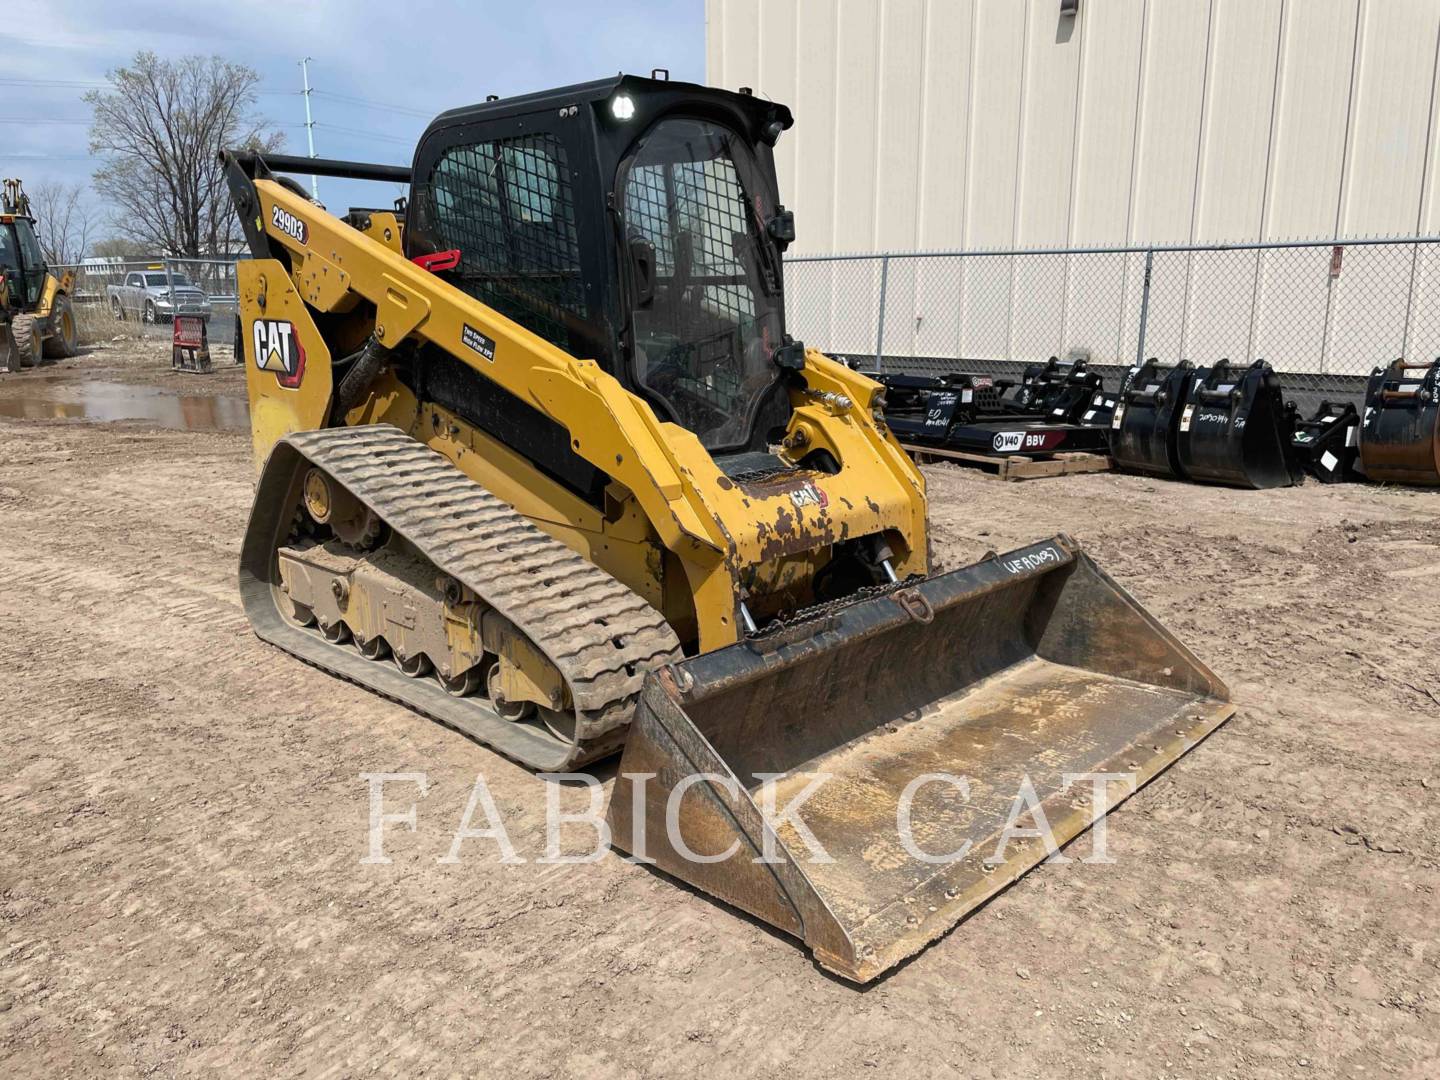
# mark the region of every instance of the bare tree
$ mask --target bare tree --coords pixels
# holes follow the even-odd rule
[[[146,258],[151,253],[143,243],[124,236],[111,236],[96,242],[90,246],[90,255],[95,258],[134,260]]]
[[[36,232],[47,262],[54,264],[75,264],[84,258],[94,222],[94,209],[85,197],[85,184],[47,181],[31,186],[29,193],[32,211],[36,221]]]
[[[90,151],[111,156],[94,175],[95,188],[114,205],[116,231],[158,253],[190,257],[231,252],[241,244],[241,234],[217,156],[222,148],[278,149],[284,138],[252,115],[259,76],[253,69],[215,57],[190,56],[168,61],[142,50],[128,66],[109,73],[110,88],[85,94],[95,113],[90,133]]]

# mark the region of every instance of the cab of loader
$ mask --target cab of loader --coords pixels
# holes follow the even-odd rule
[[[40,302],[48,270],[34,227],[29,200],[17,180],[6,180],[0,197],[0,278],[4,283],[10,307],[20,310],[28,310]]]
[[[416,148],[405,236],[406,257],[439,256],[439,276],[574,356],[591,358],[666,419],[690,429],[713,454],[764,451],[782,432],[791,414],[784,373],[803,363],[803,349],[785,335],[781,256],[794,234],[793,216],[780,205],[771,148],[793,120],[787,108],[751,96],[654,78],[620,76],[448,111],[431,123]]]

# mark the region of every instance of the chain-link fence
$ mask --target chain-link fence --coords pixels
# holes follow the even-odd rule
[[[1014,373],[1027,363],[1082,357],[1107,375],[1148,356],[1165,363],[1268,360],[1282,375],[1287,390],[1302,395],[1361,396],[1370,369],[1401,357],[1429,359],[1440,353],[1440,238],[1211,246],[800,256],[786,258],[787,329],[799,340],[872,369],[924,373],[959,371]]]
[[[92,259],[79,264],[51,266],[51,272],[57,275],[73,272],[72,299],[83,339],[104,340],[125,334],[169,338],[174,315],[200,315],[206,319],[209,345],[232,349],[238,307],[237,258],[164,258],[141,260]]]
[[[1424,238],[1236,245],[795,256],[786,258],[787,329],[799,340],[869,369],[926,373],[953,371],[1016,373],[1027,363],[1082,357],[1110,379],[1136,360],[1154,356],[1164,362],[1268,359],[1293,395],[1359,398],[1371,369],[1397,358],[1428,359],[1440,354],[1440,238]],[[212,346],[232,347],[237,307],[236,258],[94,260],[55,271],[73,270],[76,311],[86,336],[97,340],[122,332],[168,336],[174,312],[205,314]]]

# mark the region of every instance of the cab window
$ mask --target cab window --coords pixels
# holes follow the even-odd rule
[[[22,219],[15,222],[19,239],[22,257],[26,265],[27,271],[39,273],[43,271],[45,259],[30,222]]]
[[[463,290],[542,337],[567,350],[584,347],[572,342],[572,327],[587,320],[588,306],[582,279],[575,207],[565,149],[554,135],[539,133],[454,147],[439,160],[430,178],[440,247],[460,249],[461,261],[451,280]]]

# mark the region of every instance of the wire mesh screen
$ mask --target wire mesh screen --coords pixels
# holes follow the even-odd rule
[[[642,141],[623,171],[622,209],[630,258],[654,267],[647,284],[637,286],[633,315],[635,360],[641,381],[665,400],[687,426],[703,434],[732,425],[736,413],[748,407],[746,357],[762,343],[757,332],[759,313],[755,279],[757,248],[750,230],[749,205],[730,147],[729,133],[699,121],[671,120]]]
[[[661,279],[682,279],[702,308],[735,322],[755,317],[753,297],[744,284],[744,269],[734,253],[736,237],[746,235],[745,199],[732,161],[722,159],[632,167],[625,186],[624,207],[627,226],[654,246],[656,272]]]
[[[485,142],[448,151],[437,164],[430,180],[441,247],[460,249],[461,261],[452,279],[463,290],[563,349],[571,345],[566,315],[585,320],[586,304],[569,171],[563,147],[554,135],[538,134]]]
[[[1440,239],[1413,239],[1229,246],[936,253],[896,253],[861,256],[794,256],[786,259],[788,330],[809,344],[871,367],[894,371],[1010,371],[1051,357],[1084,358],[1101,370],[1153,356],[1165,363],[1268,360],[1281,374],[1288,390],[1360,395],[1369,372],[1397,358],[1430,359],[1440,353]]]

